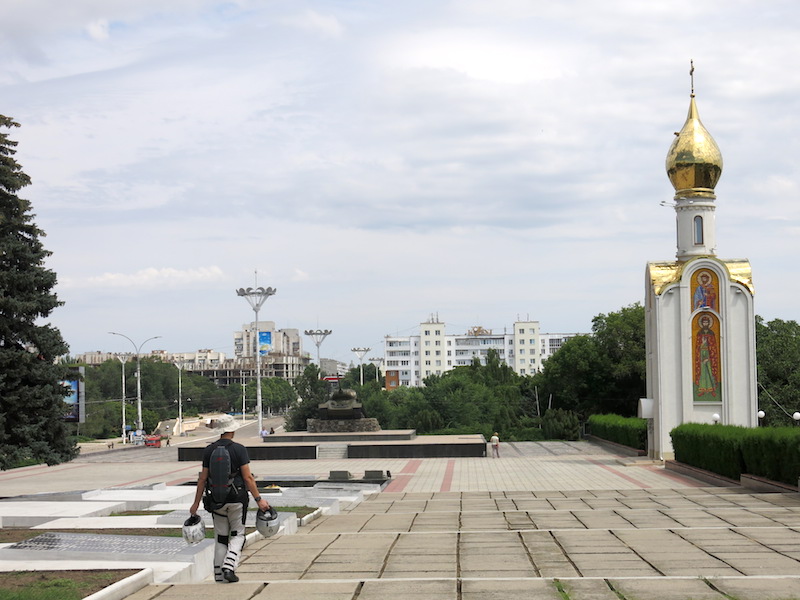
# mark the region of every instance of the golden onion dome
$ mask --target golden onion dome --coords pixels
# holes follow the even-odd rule
[[[700,120],[693,93],[692,93],[687,119],[680,132],[678,132],[667,154],[666,163],[667,174],[676,191],[675,198],[690,198],[695,197],[706,198],[715,198],[714,189],[721,175],[723,164],[722,155],[715,141]]]

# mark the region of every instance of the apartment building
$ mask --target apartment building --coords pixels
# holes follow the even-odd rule
[[[310,361],[308,353],[303,352],[301,332],[297,329],[277,329],[273,321],[259,321],[257,330],[262,352],[261,360],[262,374],[267,377],[279,377],[292,382],[301,374]],[[234,352],[236,360],[240,361],[243,367],[248,366],[254,369],[257,344],[255,321],[244,325],[241,330],[234,333]]]
[[[543,333],[539,335],[540,349],[539,355],[541,363],[545,362],[550,357],[562,347],[568,340],[577,336],[585,335],[589,335],[591,334],[579,333]]]
[[[164,362],[179,365],[186,371],[202,374],[223,387],[234,383],[246,383],[256,377],[256,328],[254,322],[242,326],[241,330],[234,333],[234,357],[228,357],[224,353],[208,349],[203,349],[192,352],[171,353],[164,350],[153,350],[141,356],[155,357]],[[261,366],[262,377],[277,377],[292,382],[301,374],[310,361],[308,354],[303,352],[300,332],[296,329],[277,329],[273,321],[260,321],[258,329],[262,342]],[[89,365],[98,365],[110,359],[136,360],[132,353],[114,353],[95,351],[76,356],[77,362]],[[264,341],[269,340],[268,345]]]
[[[463,333],[448,333],[447,324],[439,320],[438,315],[432,315],[430,319],[420,324],[418,334],[406,336],[384,336],[384,363],[387,390],[403,386],[422,386],[425,378],[432,375],[440,375],[456,367],[469,365],[477,358],[484,365],[490,350],[495,350],[500,359],[521,375],[533,374],[541,367],[541,361],[538,355],[539,341],[539,323],[535,321],[516,321],[510,333],[505,327],[503,333],[497,333],[479,326],[473,327]]]

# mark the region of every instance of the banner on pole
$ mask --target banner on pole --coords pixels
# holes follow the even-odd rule
[[[259,339],[258,346],[259,352],[261,356],[267,355],[270,351],[272,347],[272,336],[271,332],[259,332]]]

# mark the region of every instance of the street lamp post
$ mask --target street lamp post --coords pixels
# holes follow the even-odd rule
[[[179,430],[175,435],[181,436],[183,435],[182,412],[182,371],[184,367],[184,363],[174,363],[178,371],[179,376],[178,379],[178,395],[179,413],[178,422]]]
[[[237,295],[246,299],[255,313],[255,339],[256,361],[256,380],[257,384],[256,393],[257,398],[256,405],[259,432],[263,430],[261,379],[261,352],[259,336],[259,322],[258,315],[261,307],[267,298],[275,294],[277,290],[271,287],[266,288],[260,287],[254,288],[240,288],[236,291]]]
[[[125,444],[127,439],[126,430],[127,427],[126,422],[126,388],[125,365],[129,357],[127,354],[118,354],[117,357],[121,363],[122,375],[121,379],[122,387],[122,443]]]
[[[324,330],[319,329],[315,330],[305,330],[304,333],[306,335],[311,336],[317,348],[317,363],[319,370],[320,374],[320,378],[322,378],[322,374],[320,354],[320,347],[325,338],[332,333],[332,330]]]
[[[135,343],[131,338],[123,334],[115,332],[109,332],[109,334],[117,335],[126,338],[133,344],[136,353],[137,369],[137,430],[143,430],[142,413],[141,379],[141,368],[140,351],[143,346],[149,341],[160,338],[162,336],[154,336],[147,339],[138,346]]]
[[[376,382],[379,382],[379,374],[380,366],[383,362],[383,358],[381,357],[371,357],[369,360],[375,365],[376,371]]]
[[[358,357],[360,362],[360,385],[364,385],[363,376],[363,359],[366,355],[372,348],[352,348],[351,351],[355,353]]]

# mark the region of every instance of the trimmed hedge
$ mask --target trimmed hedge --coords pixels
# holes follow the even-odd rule
[[[598,438],[617,443],[638,450],[647,451],[647,420],[633,417],[624,417],[613,414],[605,414],[601,415],[591,415],[588,420],[589,432]]]
[[[800,475],[800,428],[792,427],[775,428],[769,427],[755,428],[690,423],[678,426],[670,432],[676,461],[737,480],[744,473],[796,486]]]

